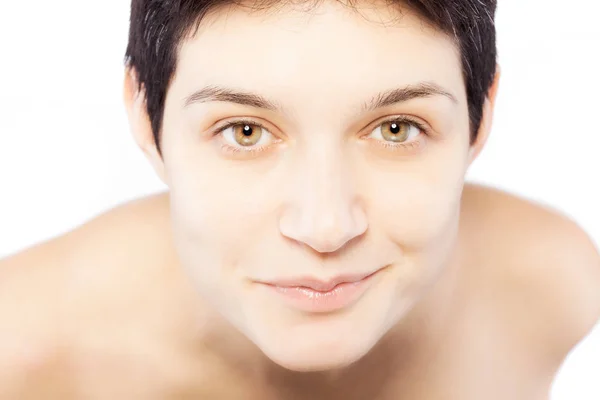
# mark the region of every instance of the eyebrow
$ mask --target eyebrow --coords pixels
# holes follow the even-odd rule
[[[419,98],[426,98],[436,96],[442,96],[448,98],[454,104],[458,104],[457,98],[451,93],[436,83],[430,82],[422,82],[410,85],[403,87],[397,88],[382,92],[373,97],[370,101],[363,104],[362,111],[373,111],[377,109]]]
[[[282,109],[281,105],[266,98],[260,95],[253,93],[215,85],[211,85],[203,88],[186,97],[184,107],[187,107],[193,103],[216,102],[227,102],[259,108],[263,108],[269,110],[274,111]]]
[[[211,85],[203,88],[186,97],[184,103],[185,108],[195,103],[218,102],[228,102],[258,108],[262,108],[272,111],[283,110],[281,104],[255,93],[216,85]],[[435,96],[444,96],[457,105],[458,101],[454,95],[436,83],[430,82],[422,82],[393,89],[379,93],[366,102],[362,106],[362,111],[371,111],[398,103],[405,102],[413,99],[430,97]]]

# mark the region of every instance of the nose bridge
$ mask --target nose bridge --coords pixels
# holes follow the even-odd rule
[[[347,198],[349,194],[349,182],[347,182],[351,174],[344,170],[343,165],[344,161],[341,152],[328,152],[325,147],[318,147],[309,152],[311,153],[306,157],[306,167],[298,170],[301,174],[300,179],[305,188],[303,201],[307,204],[303,204],[311,214],[326,214],[331,215],[331,212],[335,210],[334,204],[341,206],[340,202],[344,202]]]
[[[344,246],[347,242],[360,235],[366,230],[366,219],[359,203],[353,169],[349,162],[344,156],[344,152],[338,149],[334,150],[322,144],[306,150],[304,155],[300,156],[296,163],[293,176],[288,194],[287,206],[280,222],[281,234],[308,245],[319,252],[333,252]]]

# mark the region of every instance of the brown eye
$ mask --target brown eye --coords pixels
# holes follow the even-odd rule
[[[258,126],[249,124],[240,124],[231,127],[233,131],[233,136],[236,143],[244,147],[256,145],[260,140],[263,134],[262,128]]]
[[[393,120],[384,122],[378,126],[371,132],[370,137],[379,141],[397,143],[400,145],[411,142],[418,137],[422,130],[417,124],[409,121],[400,119],[401,120]]]
[[[276,137],[260,124],[249,121],[241,120],[231,122],[217,132],[226,146],[244,151],[255,151],[259,148],[267,147],[276,142]]]
[[[384,139],[388,141],[397,142],[404,142],[409,137],[410,129],[411,125],[409,123],[397,121],[389,121],[391,122],[386,122],[381,125],[381,134]]]

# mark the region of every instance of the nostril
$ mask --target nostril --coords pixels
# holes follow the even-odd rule
[[[364,234],[367,228],[367,222],[366,215],[361,207],[338,201],[339,202],[318,203],[314,202],[295,206],[286,208],[279,216],[279,229],[282,235],[310,247],[319,253],[330,253],[338,251],[355,238]]]
[[[309,238],[304,242],[317,251],[321,253],[332,253],[340,249],[346,244],[347,240],[341,239],[335,239],[331,237],[327,237],[315,240],[312,240]]]
[[[332,253],[338,251],[355,238],[362,235],[366,230],[362,227],[353,223],[348,223],[351,221],[342,221],[341,223],[328,225],[314,226],[315,229],[308,230],[301,236],[300,240],[315,250],[321,253]]]

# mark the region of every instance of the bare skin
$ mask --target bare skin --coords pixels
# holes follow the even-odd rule
[[[387,334],[368,355],[333,378],[326,379],[318,373],[291,372],[275,365],[264,368],[238,362],[255,349],[196,295],[180,267],[170,237],[169,196],[165,193],[138,200],[112,210],[67,234],[4,260],[0,265],[0,313],[3,324],[0,345],[0,399],[129,399],[133,398],[158,399],[206,398],[217,399],[362,399],[366,398],[471,399],[546,399],[554,376],[568,352],[591,328],[600,315],[600,262],[593,244],[576,225],[556,213],[499,191],[468,184],[463,192],[459,234],[460,263],[446,318],[431,325],[409,313],[403,325],[415,331],[406,342],[394,342]],[[399,362],[389,354],[402,354]]]
[[[292,4],[262,13],[235,6],[215,9],[177,47],[177,67],[165,95],[159,146],[155,141],[144,75],[131,64],[125,70],[124,101],[133,136],[169,192],[118,207],[71,232],[4,261],[0,275],[0,398],[37,399],[420,399],[424,400],[545,399],[556,371],[571,348],[590,330],[600,314],[600,261],[593,243],[576,225],[560,215],[501,192],[463,183],[465,174],[482,149],[490,132],[500,72],[497,66],[482,106],[481,123],[472,124],[460,50],[451,36],[426,23],[410,7],[388,7],[387,2],[360,2],[356,8],[328,0],[309,10]],[[365,290],[338,307],[329,307],[340,291],[319,289],[340,282]],[[139,44],[148,37],[138,31]]]

